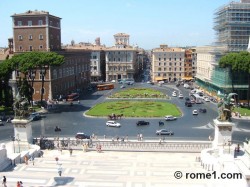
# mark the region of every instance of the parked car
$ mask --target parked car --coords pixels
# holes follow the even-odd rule
[[[121,85],[120,88],[125,88],[125,85]]]
[[[204,108],[199,108],[199,112],[202,113],[206,113],[208,111]]]
[[[121,124],[115,121],[107,121],[106,124],[106,126],[111,127],[121,127]]]
[[[185,97],[185,101],[190,101],[190,98],[189,97]]]
[[[192,114],[194,115],[198,115],[198,111],[197,110],[193,110]]]
[[[4,126],[4,124],[2,120],[0,120],[0,126]]]
[[[167,115],[169,116],[165,116],[165,120],[168,121],[172,121],[177,119],[177,118],[171,115]]]
[[[144,125],[148,125],[151,124],[147,121],[139,121],[135,124],[138,126]]]
[[[82,132],[78,132],[75,136],[76,139],[90,139],[90,136],[85,134]]]
[[[171,131],[166,129],[161,129],[156,131],[156,135],[174,135],[174,132]]]

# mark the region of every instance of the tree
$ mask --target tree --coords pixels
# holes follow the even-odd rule
[[[1,104],[4,104],[4,106],[9,107],[12,105],[13,98],[12,93],[11,87],[9,85],[9,81],[12,70],[10,63],[11,62],[7,59],[1,63],[0,64],[0,101],[5,101]]]
[[[234,53],[229,53],[221,58],[219,62],[219,66],[223,68],[224,68],[228,67],[232,73],[232,75],[235,73],[239,73],[243,72],[247,73],[248,77],[248,90],[247,95],[248,105],[249,107],[250,91],[250,53],[245,51],[244,52]],[[232,77],[232,81],[234,78],[235,77]],[[234,91],[234,86],[233,89]]]
[[[42,76],[41,97],[41,103],[42,103],[44,91],[44,78],[46,75],[47,68],[48,70],[50,66],[59,66],[64,63],[64,57],[54,52],[35,52],[31,51],[33,52],[28,52],[19,54],[10,59],[12,63],[12,66],[13,70],[17,70],[23,73],[24,75],[24,82],[30,80],[31,87],[33,88],[34,81],[35,76],[37,71],[41,71],[40,72]],[[25,92],[22,93],[27,93],[26,91],[31,89],[26,85]],[[28,102],[33,101],[33,100],[32,96],[30,101]],[[26,95],[26,98],[29,98],[29,95]],[[32,90],[33,93],[33,89],[30,90]]]

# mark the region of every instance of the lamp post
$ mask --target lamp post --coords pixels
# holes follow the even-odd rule
[[[13,153],[15,153],[15,146],[14,142],[15,140],[15,136],[10,136],[11,140],[13,143]]]
[[[19,152],[17,153],[20,153],[20,146],[19,141],[20,143],[19,134],[17,134],[17,138],[14,140],[18,141],[18,148]]]

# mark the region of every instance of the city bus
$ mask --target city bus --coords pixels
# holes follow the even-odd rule
[[[99,84],[101,85],[97,85],[97,90],[99,91],[103,90],[107,90],[114,89],[114,84]]]
[[[198,95],[200,94],[194,93],[196,94],[192,94],[191,96],[195,101],[196,104],[201,104],[202,102],[202,98]]]
[[[67,98],[68,101],[74,101],[78,99],[79,99],[79,94],[77,93],[72,93],[68,95]]]

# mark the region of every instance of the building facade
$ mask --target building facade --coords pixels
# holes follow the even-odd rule
[[[214,25],[215,23],[214,29],[216,32],[217,37],[217,41],[220,45],[224,45],[227,47],[227,51],[232,52],[242,51],[246,51],[247,50],[250,33],[250,1],[246,0],[242,0],[239,2],[232,2],[217,9],[215,12]]]
[[[63,46],[64,49],[70,49],[85,50],[89,50],[91,51],[90,64],[91,82],[105,81],[106,80],[105,65],[106,67],[105,58],[105,51],[106,47],[105,45],[101,45],[100,41],[100,37],[95,40],[95,44],[87,43],[80,42],[79,44],[69,45]]]
[[[184,78],[185,74],[185,50],[181,48],[171,48],[166,45],[161,45],[160,48],[156,48],[152,50],[152,61],[151,80],[154,82],[165,81],[169,81],[169,82],[181,80]]]
[[[129,45],[129,35],[128,35],[124,33],[119,33],[114,35],[115,42],[115,46],[106,48],[105,52],[106,70],[106,82],[114,80],[117,81],[121,79],[133,79],[136,71],[136,62],[137,48],[135,48]]]
[[[13,21],[13,39],[9,39],[9,46],[12,46],[14,55],[26,52],[35,51],[39,51],[48,52],[52,51],[64,56],[65,60],[64,64],[58,67],[45,67],[45,69],[33,69],[30,73],[28,82],[33,82],[33,89],[34,91],[33,100],[40,100],[42,91],[44,100],[50,100],[54,99],[59,95],[66,95],[72,92],[81,91],[87,88],[90,83],[90,57],[91,55],[90,50],[80,50],[61,49],[61,18],[52,15],[45,11],[29,11],[19,14],[15,14],[11,16]],[[13,89],[13,95],[17,95],[17,79],[24,76],[18,71],[12,72],[12,76],[10,83]],[[41,87],[43,78],[45,82],[43,88]]]
[[[45,11],[32,11],[30,10],[24,13],[12,15],[13,31],[13,37],[14,52],[37,51],[55,51],[61,49],[61,18],[52,15]]]
[[[215,92],[222,96],[231,92],[237,92],[239,100],[247,100],[247,92],[248,84],[246,75],[242,72],[239,74],[231,72],[230,69],[222,68],[219,67],[219,59],[224,55],[230,52],[235,52],[246,51],[248,47],[249,42],[250,30],[250,0],[242,0],[239,2],[231,2],[217,9],[215,12],[214,25],[215,23],[214,29],[216,32],[217,37],[216,46],[204,47],[200,47],[197,51],[197,82],[206,89],[210,91]]]

